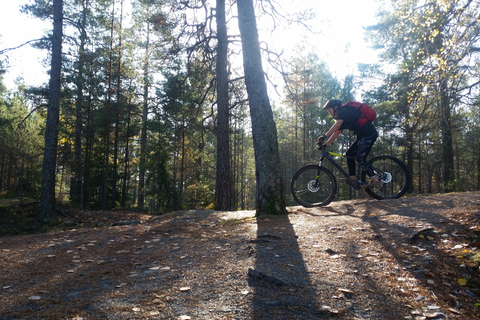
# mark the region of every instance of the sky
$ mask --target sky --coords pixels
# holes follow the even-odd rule
[[[31,18],[27,15],[20,12],[21,5],[32,2],[29,0],[0,0],[1,5],[0,14],[0,50],[16,47],[30,40],[40,38],[44,35],[44,31],[52,28],[52,23],[49,21],[45,22],[38,19]],[[19,77],[23,77],[27,85],[40,85],[49,80],[45,69],[42,65],[42,60],[46,58],[46,53],[33,48],[29,44],[23,47],[7,53],[9,69],[4,77],[4,83],[8,89],[15,89],[14,81]],[[0,59],[4,60],[4,56],[0,56]]]
[[[327,63],[332,74],[341,80],[347,75],[353,73],[358,62],[367,63],[376,63],[376,53],[370,49],[364,41],[364,32],[362,28],[375,23],[375,15],[377,8],[376,0],[277,0],[288,13],[303,7],[315,7],[316,16],[313,21],[315,33],[309,33],[304,29],[288,26],[282,29],[281,27],[273,34],[264,36],[264,40],[268,42],[273,47],[285,49],[285,55],[294,54],[300,40],[307,36],[305,44],[308,50],[316,53],[321,59]],[[46,31],[52,28],[51,21],[42,21],[32,18],[20,12],[21,5],[32,2],[34,0],[0,0],[1,5],[0,16],[0,50],[17,46],[33,39],[41,38]],[[42,62],[46,57],[46,53],[27,45],[8,53],[8,64],[9,68],[4,78],[4,82],[8,89],[14,89],[16,77],[23,77],[25,84],[30,85],[40,85],[48,81],[47,70],[42,66]],[[0,56],[2,60],[5,56]]]
[[[340,80],[355,70],[358,62],[367,63],[377,63],[377,53],[370,49],[366,42],[363,28],[376,23],[375,15],[378,7],[376,0],[316,0],[312,1],[286,0],[278,0],[285,3],[285,10],[289,12],[306,8],[314,8],[316,17],[310,22],[314,33],[308,32],[305,28],[289,26],[272,36],[272,42],[286,48],[286,54],[291,54],[301,39],[305,37],[305,50],[316,53],[329,66],[330,72]],[[294,44],[292,47],[287,44]]]

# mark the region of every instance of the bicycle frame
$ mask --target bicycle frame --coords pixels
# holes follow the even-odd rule
[[[298,203],[306,207],[318,207],[328,205],[335,197],[338,190],[337,180],[331,168],[326,167],[324,161],[329,161],[346,179],[353,190],[359,190],[364,189],[367,194],[378,200],[391,199],[395,199],[400,197],[406,193],[410,182],[410,177],[406,165],[399,159],[389,155],[377,156],[370,159],[369,163],[372,167],[379,180],[379,183],[366,183],[367,173],[357,162],[355,177],[350,177],[349,173],[333,158],[336,157],[346,158],[352,161],[354,157],[349,156],[327,151],[327,149],[324,145],[320,147],[321,155],[318,164],[312,164],[306,165],[296,171],[292,178],[290,186],[293,198]]]
[[[334,160],[332,156],[337,156],[343,158],[348,158],[347,156],[340,154],[332,152],[326,151],[326,147],[324,144],[322,150],[322,154],[319,161],[319,167],[323,166],[322,165],[322,162],[326,159],[331,163],[346,177],[348,182],[354,187],[358,187],[355,180],[353,180],[347,172]],[[357,170],[357,177],[359,173],[359,170]]]

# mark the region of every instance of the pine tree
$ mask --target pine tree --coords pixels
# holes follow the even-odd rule
[[[60,103],[61,79],[62,57],[63,21],[63,0],[54,0],[53,5],[53,26],[52,49],[51,69],[50,73],[48,110],[45,137],[45,144],[42,175],[41,197],[39,211],[39,219],[43,221],[52,220],[55,216],[55,194],[56,172],[56,165],[58,130]]]
[[[258,33],[254,11],[253,0],[237,0],[239,27],[241,34],[243,53],[243,63],[251,117],[255,156],[256,183],[257,187],[256,196],[256,205],[257,215],[274,214],[286,214],[283,180],[280,173],[280,160],[276,127],[271,106],[269,100],[262,64]]]

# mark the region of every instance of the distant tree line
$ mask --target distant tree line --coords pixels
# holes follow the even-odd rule
[[[243,0],[233,3],[226,1],[125,0],[63,0],[61,49],[58,106],[58,137],[51,137],[56,142],[53,183],[56,202],[84,209],[136,208],[156,213],[184,209],[259,210],[265,213],[282,213],[285,205],[294,205],[289,195],[289,179],[301,165],[316,161],[315,140],[333,124],[321,107],[329,98],[360,99],[376,108],[378,115],[375,124],[381,134],[371,153],[396,155],[407,163],[414,179],[409,192],[414,194],[480,190],[480,47],[479,2],[474,0],[430,1],[404,0],[393,2],[378,14],[378,21],[366,30],[371,43],[381,54],[382,61],[375,65],[359,65],[358,73],[336,80],[326,64],[307,48],[302,48],[294,58],[271,61],[275,53],[265,51],[263,60],[254,56],[260,42],[247,35],[248,15],[253,13],[253,0]],[[0,195],[6,197],[32,197],[40,200],[46,135],[50,131],[47,119],[53,97],[51,83],[42,87],[26,87],[20,83],[13,92],[0,85]],[[275,63],[275,78],[283,83],[282,100],[271,104],[260,82],[265,80],[260,62],[268,61]],[[53,19],[55,1],[38,0],[23,7],[24,12],[40,19]],[[255,13],[268,13],[275,19],[284,19],[270,1],[260,1]],[[55,55],[53,32],[34,44],[41,50],[49,50],[51,60]],[[334,146],[344,152],[354,137],[345,133]],[[348,188],[340,187],[338,199],[348,199],[361,196]],[[243,69],[234,63],[243,44]],[[240,34],[232,34],[232,23],[240,24]],[[376,80],[374,87],[362,92],[369,80]],[[264,181],[275,181],[271,186],[261,186]],[[3,50],[0,57],[16,52]]]

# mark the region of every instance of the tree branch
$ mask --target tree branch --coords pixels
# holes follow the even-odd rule
[[[17,127],[18,130],[24,122],[32,115],[32,113],[39,109],[40,108],[49,106],[46,104],[42,104],[38,106],[31,111],[21,122]]]
[[[0,50],[0,55],[2,55],[6,53],[7,52],[15,50],[20,48],[24,46],[33,42],[35,42],[47,40],[52,40],[49,38],[44,38],[46,37],[42,38],[30,40],[22,44],[12,48],[7,48]]]

